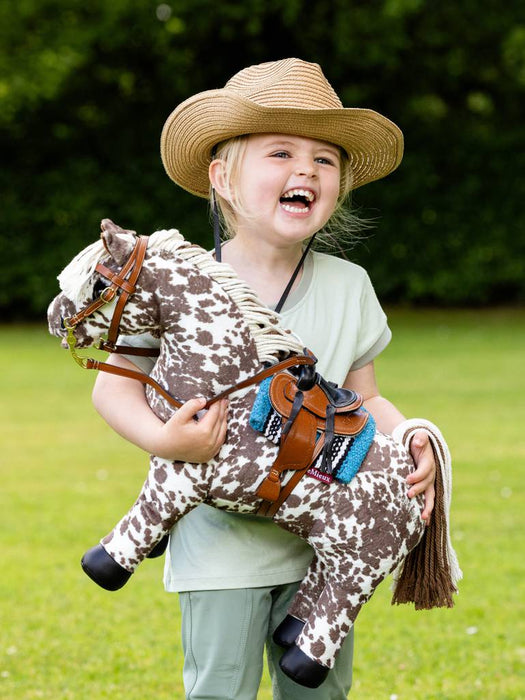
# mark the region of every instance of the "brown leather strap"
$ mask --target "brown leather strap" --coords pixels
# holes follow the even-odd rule
[[[306,354],[291,357],[267,368],[247,379],[225,390],[208,401],[209,404],[224,398],[234,391],[240,390],[256,383],[262,382],[265,379],[279,372],[295,366],[308,365],[313,365],[318,361],[312,354]]]
[[[133,356],[154,357],[158,357],[160,354],[160,348],[147,348],[124,345],[113,345],[107,340],[101,339],[97,345],[97,349],[111,353],[128,355]]]
[[[294,421],[289,431],[281,441],[278,453],[268,475],[263,480],[255,493],[265,501],[273,502],[278,500],[281,490],[281,476],[283,471],[292,470],[303,470],[311,464],[312,455],[315,447],[316,423],[314,416],[305,411],[300,411]]]
[[[316,360],[312,355],[299,355],[287,359],[273,365],[245,380],[208,399],[203,408],[208,409],[211,405],[234,392],[262,381],[266,378],[278,372],[294,366],[315,364]],[[98,361],[92,358],[86,358],[83,366],[87,369],[92,369],[106,372],[115,375],[137,380],[144,384],[148,384],[157,391],[175,408],[179,408],[183,404],[173,397],[157,382],[145,373],[121,367]]]
[[[125,266],[120,270],[116,272],[111,270],[102,263],[98,263],[96,266],[96,271],[100,273],[104,277],[109,280],[118,288],[128,292],[129,294],[133,293],[134,289],[133,285],[130,281],[125,279],[125,276],[132,267],[127,264],[131,261],[132,263],[135,258],[135,250]]]
[[[258,510],[256,515],[264,517],[273,517],[277,512],[317,458],[321,451],[324,445],[324,432],[318,440],[316,444],[311,458],[308,464],[303,469],[295,471],[285,485],[281,488],[279,496],[274,502],[264,500]]]
[[[89,304],[70,318],[65,320],[68,326],[74,327],[90,316],[97,310],[114,299],[119,289],[123,289],[123,283],[128,290],[128,282],[124,278],[130,271],[134,272],[133,278],[135,283],[141,269],[145,253],[148,243],[148,237],[142,236],[137,239],[137,242],[129,258],[123,268],[118,272],[113,272],[100,263],[94,268],[110,281],[110,286],[102,291],[99,298]],[[131,292],[127,292],[126,300],[127,300]],[[137,258],[141,260],[137,266]]]
[[[99,264],[96,269],[105,276],[109,273],[108,279],[121,290],[113,315],[110,327],[108,333],[107,341],[109,345],[115,345],[119,334],[120,323],[125,306],[130,296],[135,290],[136,284],[142,268],[148,244],[148,237],[144,236],[139,236],[132,254],[122,269],[117,273],[113,273],[104,266]],[[101,267],[105,268],[103,272],[99,269]]]
[[[73,328],[90,316],[103,306],[113,301],[120,289],[121,293],[113,314],[107,340],[101,339],[98,344],[98,349],[113,353],[127,354],[136,356],[159,357],[159,348],[136,348],[128,346],[117,345],[116,341],[118,337],[120,322],[124,308],[130,296],[135,290],[137,280],[142,268],[149,238],[145,236],[139,236],[130,257],[122,268],[116,272],[111,270],[101,263],[96,264],[96,271],[110,281],[110,286],[101,292],[99,297],[73,316],[63,321],[66,328]]]
[[[159,393],[175,408],[179,408],[184,404],[171,396],[158,382],[147,374],[121,367],[112,365],[108,363],[98,361],[92,358],[87,358],[84,365],[86,369],[92,369],[127,378],[135,379],[154,388]]]
[[[117,287],[110,286],[101,293],[99,297],[74,315],[68,318],[63,321],[66,328],[73,328],[80,324],[84,320],[90,316],[103,306],[111,302],[115,298],[117,291]]]

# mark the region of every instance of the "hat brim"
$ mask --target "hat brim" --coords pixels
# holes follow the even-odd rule
[[[303,109],[264,107],[224,89],[206,91],[190,98],[177,107],[166,120],[161,137],[161,157],[167,173],[172,180],[189,192],[198,196],[207,197],[209,192],[208,170],[213,146],[235,136],[259,133],[282,133],[308,137],[339,145],[349,156],[352,173],[352,190],[384,177],[400,165],[403,153],[403,136],[399,127],[382,115],[370,109],[358,108],[324,109]]]

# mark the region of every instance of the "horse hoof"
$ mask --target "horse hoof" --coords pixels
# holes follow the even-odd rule
[[[289,648],[293,646],[297,638],[303,629],[305,622],[297,618],[290,615],[287,615],[274,631],[273,640],[276,644],[284,648]]]
[[[84,571],[93,581],[106,590],[113,591],[120,589],[127,583],[132,574],[116,562],[106,551],[100,543],[87,551],[84,555],[81,561],[81,565]]]
[[[167,534],[157,543],[149,553],[146,557],[151,559],[159,557],[163,555],[167,547],[169,540],[169,534]]]
[[[309,688],[317,688],[322,684],[328,675],[329,669],[315,661],[302,652],[298,647],[294,645],[287,650],[280,659],[280,666],[283,672],[294,681],[299,684]]]

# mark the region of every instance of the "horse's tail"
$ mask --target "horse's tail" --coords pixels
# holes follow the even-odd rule
[[[416,419],[403,422],[394,432],[394,437],[408,448],[416,431],[423,429],[428,433],[436,461],[435,502],[431,520],[417,546],[410,552],[394,574],[394,590],[392,604],[414,603],[416,609],[429,609],[435,607],[454,607],[453,594],[457,592],[457,582],[463,577],[450,539],[449,524],[451,493],[451,459],[447,444],[438,428],[428,421]]]

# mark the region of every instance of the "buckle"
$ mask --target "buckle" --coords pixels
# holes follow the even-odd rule
[[[115,298],[117,290],[118,289],[112,285],[102,291],[100,295],[100,299],[106,303],[109,303]]]

